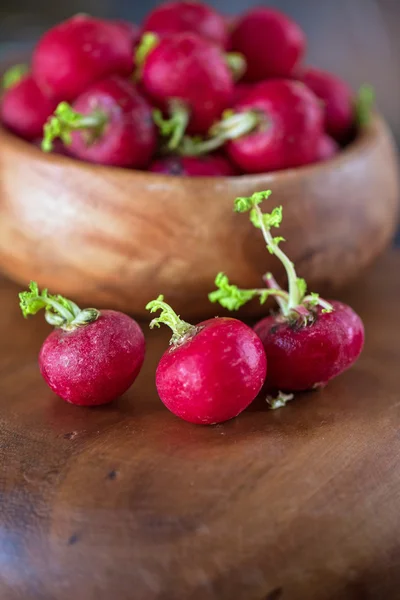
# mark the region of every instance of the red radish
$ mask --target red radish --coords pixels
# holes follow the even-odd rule
[[[340,148],[336,141],[328,135],[324,134],[320,139],[318,145],[316,161],[324,161],[329,159],[336,155],[339,152]]]
[[[323,101],[325,118],[325,128],[328,134],[337,141],[342,142],[346,142],[351,136],[355,120],[354,99],[354,95],[352,91],[346,83],[336,76],[327,72],[309,67],[303,74],[301,79],[314,93],[318,97]]]
[[[239,103],[246,98],[249,93],[253,91],[257,84],[245,82],[241,81],[235,85],[232,100],[232,107]]]
[[[73,302],[58,295],[51,295],[44,289],[41,294],[36,283],[31,282],[29,290],[20,294],[20,305],[24,317],[35,314],[44,308],[46,321],[57,328],[43,342],[39,357],[39,365],[41,373],[47,384],[56,394],[69,403],[84,406],[95,406],[111,402],[126,391],[134,382],[141,368],[145,353],[145,342],[143,332],[137,323],[125,314],[111,310],[81,309]]]
[[[42,134],[44,124],[55,109],[57,104],[42,91],[31,75],[24,75],[18,80],[14,67],[12,68],[13,76],[10,81],[6,72],[5,77],[5,81],[9,80],[9,84],[6,84],[6,90],[1,100],[0,111],[0,117],[3,124],[9,129],[21,137],[27,140],[33,140]]]
[[[63,100],[68,101],[72,100],[82,93],[94,82],[113,74],[128,76],[134,71],[132,33],[125,28],[121,28],[120,24],[98,19],[85,15],[77,15],[48,30],[37,44],[32,60],[33,75],[42,89],[59,101]]]
[[[228,31],[227,24],[223,16],[216,12],[213,8],[202,3],[189,0],[182,0],[178,1],[165,3],[152,10],[145,20],[142,28],[144,32],[152,32],[156,34],[160,37],[164,37],[172,34],[187,33],[187,32],[194,33],[222,47],[226,47],[228,40]]]
[[[299,327],[296,323],[282,317],[271,315],[258,322],[254,329],[262,341],[268,358],[269,370],[267,381],[268,386],[271,390],[300,391],[314,389],[325,385],[352,365],[361,353],[364,340],[364,329],[360,317],[348,306],[339,302],[331,301],[332,311],[325,314],[320,306],[314,309],[311,324]]]
[[[245,81],[260,81],[273,77],[290,77],[296,70],[304,54],[306,42],[304,33],[298,25],[288,17],[275,9],[258,7],[252,9],[238,19],[231,35],[230,48],[243,54],[247,63],[247,70],[245,76]]]
[[[225,25],[229,33],[231,33],[235,27],[239,17],[236,15],[224,15]]]
[[[146,93],[156,105],[165,111],[172,110],[170,129],[166,121],[167,132],[175,138],[177,144],[186,128],[192,133],[206,133],[215,120],[219,118],[223,110],[230,104],[233,91],[233,78],[223,53],[214,45],[194,34],[184,33],[163,39],[147,53],[141,66],[141,82]],[[148,37],[142,43],[147,44]],[[141,54],[140,46],[137,56]]]
[[[210,129],[211,139],[201,142],[185,137],[179,151],[186,155],[202,154],[226,144],[225,148],[228,156],[242,171],[249,173],[265,172],[308,164],[316,160],[319,141],[323,133],[323,116],[320,104],[315,95],[304,85],[295,81],[281,79],[267,81],[259,84],[239,103]]]
[[[53,139],[59,137],[67,146],[70,154],[81,159],[102,164],[125,167],[144,168],[149,162],[156,146],[156,135],[150,107],[146,101],[128,80],[115,76],[94,84],[78,97],[72,106],[64,102],[59,105],[54,115],[45,126],[43,151],[51,151]]]
[[[205,157],[169,157],[157,160],[152,163],[148,170],[155,173],[179,176],[234,176],[239,174],[230,162],[222,156],[218,155],[209,155]]]
[[[181,319],[164,300],[162,295],[157,300],[150,302],[146,308],[151,312],[162,311],[160,316],[150,323],[150,327],[159,326],[162,322],[172,328],[171,347],[163,355],[156,370],[156,385],[161,400],[172,413],[189,422],[200,424],[216,424],[236,417],[254,400],[264,383],[267,365],[265,354],[261,341],[251,328],[240,321],[230,318],[216,318],[205,321],[193,326]]]
[[[128,35],[131,42],[132,52],[135,47],[140,40],[141,36],[140,28],[136,24],[132,22],[121,19],[115,19],[111,21],[112,25],[119,27],[123,35]]]
[[[235,209],[238,213],[250,211],[250,219],[254,226],[261,230],[269,251],[281,261],[286,271],[288,282],[288,291],[281,289],[271,274],[267,274],[264,278],[267,288],[263,289],[241,290],[230,284],[228,278],[221,272],[216,279],[217,290],[209,295],[211,302],[217,302],[231,310],[236,310],[255,297],[259,297],[262,304],[271,296],[275,298],[280,308],[279,313],[267,317],[256,324],[255,330],[263,343],[267,355],[269,368],[266,384],[269,389],[286,391],[290,392],[307,390],[320,387],[350,367],[361,353],[364,341],[364,328],[360,317],[348,306],[339,302],[327,302],[314,293],[308,294],[306,283],[302,278],[298,278],[293,264],[278,245],[285,240],[281,237],[273,237],[270,230],[274,227],[279,227],[282,220],[282,207],[274,208],[271,213],[262,213],[259,204],[270,195],[270,191],[254,193],[251,197],[235,199]],[[284,398],[280,397],[276,406],[281,406]]]

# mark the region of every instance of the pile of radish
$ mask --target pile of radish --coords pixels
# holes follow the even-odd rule
[[[364,124],[372,98],[371,88],[365,88],[359,98],[335,75],[307,66],[304,62],[306,39],[300,27],[287,16],[272,8],[254,8],[239,17],[228,18],[207,5],[191,0],[179,0],[156,7],[147,17],[141,27],[126,21],[98,19],[80,13],[47,31],[35,46],[30,65],[17,65],[5,74],[0,114],[3,125],[20,137],[39,146],[46,152],[60,152],[84,161],[172,175],[197,176],[230,176],[291,168],[329,159],[354,138],[359,124]]]
[[[282,207],[275,207],[271,213],[263,213],[259,205],[270,196],[270,190],[235,199],[235,210],[240,213],[249,212],[252,224],[262,232],[268,251],[281,261],[287,273],[288,290],[281,289],[271,272],[264,276],[264,288],[243,290],[232,284],[224,273],[219,273],[215,281],[217,289],[209,294],[210,302],[217,302],[231,312],[257,297],[263,305],[270,296],[276,300],[280,310],[265,317],[252,329],[240,320],[228,317],[210,319],[194,325],[182,320],[161,295],[146,306],[151,313],[162,311],[150,324],[151,328],[165,324],[172,330],[170,345],[160,360],[156,373],[156,385],[160,399],[172,413],[189,422],[200,424],[215,424],[234,418],[247,408],[263,388],[271,408],[280,408],[293,398],[293,393],[319,389],[353,365],[361,353],[364,342],[364,328],[361,319],[349,306],[337,301],[329,302],[308,291],[306,282],[297,276],[294,265],[279,246],[285,240],[280,236],[272,236],[271,229],[279,227],[282,220]],[[40,292],[36,283],[32,281],[28,290],[20,294],[20,307],[25,318],[44,309],[46,320],[56,328],[45,341],[39,355],[40,370],[49,387],[67,402],[84,406],[93,406],[110,402],[129,388],[135,380],[144,361],[145,345],[143,333],[139,325],[127,315],[111,310],[81,309],[72,301],[44,290]]]

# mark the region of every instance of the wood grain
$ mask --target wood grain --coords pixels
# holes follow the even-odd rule
[[[228,178],[191,178],[171,177],[92,165],[61,156],[47,156],[34,147],[4,131],[0,131],[0,269],[23,284],[32,279],[56,292],[72,297],[84,304],[119,308],[140,316],[147,316],[144,309],[147,302],[162,293],[185,318],[213,315],[215,310],[208,302],[206,294],[213,289],[216,272],[224,271],[241,287],[259,287],[262,274],[270,270],[282,277],[275,258],[266,253],[264,242],[245,216],[232,213],[233,198],[270,188],[274,191],[268,206],[284,205],[284,219],[281,233],[288,241],[285,248],[298,267],[298,271],[315,291],[339,288],[360,274],[388,244],[396,228],[399,197],[396,156],[391,136],[384,122],[377,116],[369,129],[363,132],[353,144],[333,160],[317,165],[278,173]],[[254,315],[262,310],[255,301],[247,310]]]
[[[366,349],[356,366],[320,392],[301,395],[283,411],[268,411],[262,399],[230,423],[213,427],[192,426],[177,419],[158,400],[154,384],[154,370],[167,342],[167,331],[147,333],[148,353],[142,373],[131,391],[110,407],[83,409],[68,405],[51,394],[39,376],[36,356],[48,328],[39,317],[25,322],[19,314],[14,284],[0,282],[0,330],[2,342],[0,353],[0,600],[316,600],[396,600],[400,586],[400,426],[398,301],[400,296],[400,253],[394,253],[381,260],[369,278],[344,296],[359,311],[366,324]]]

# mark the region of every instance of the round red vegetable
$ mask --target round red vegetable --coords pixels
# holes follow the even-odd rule
[[[322,100],[324,105],[325,129],[329,135],[339,142],[346,142],[351,136],[355,121],[355,107],[354,96],[350,88],[346,83],[336,76],[327,72],[309,67],[303,74],[301,79],[314,93],[318,97]]]
[[[148,52],[141,67],[141,81],[146,94],[158,106],[166,112],[172,109],[173,128],[168,133],[172,134],[178,129],[178,142],[187,125],[189,133],[206,133],[210,127],[220,116],[223,110],[230,104],[233,91],[233,78],[224,55],[216,46],[194,34],[184,33],[163,39]]]
[[[316,161],[322,161],[327,160],[333,157],[339,152],[340,148],[336,141],[328,135],[324,134],[320,139],[318,143]]]
[[[98,19],[85,15],[77,15],[48,30],[38,43],[34,52],[32,60],[32,70],[35,78],[42,89],[59,101],[64,100],[69,101],[74,99],[88,88],[94,82],[113,74],[128,76],[132,73],[134,68],[132,34],[127,28],[122,28],[120,24]]]
[[[32,76],[28,74],[21,77],[21,79],[14,79],[12,84],[7,88],[1,100],[0,111],[0,117],[3,124],[9,129],[21,137],[27,140],[33,140],[42,134],[44,124],[55,109],[57,104],[42,91]]]
[[[257,84],[254,83],[244,82],[241,81],[235,85],[233,93],[232,102],[232,106],[234,106],[242,101],[246,98],[249,93],[253,91]]]
[[[222,156],[216,155],[211,155],[203,157],[180,157],[174,156],[156,160],[150,166],[148,170],[155,173],[159,173],[168,175],[183,176],[234,176],[238,174],[236,170],[228,160]]]
[[[306,42],[304,33],[298,25],[284,14],[273,8],[254,8],[238,19],[231,35],[230,48],[243,54],[247,63],[247,68],[244,78],[248,81],[260,81],[273,77],[289,77],[295,72],[304,53]]]
[[[307,390],[322,386],[351,366],[361,353],[364,341],[364,329],[360,317],[348,306],[339,302],[327,302],[314,293],[307,293],[306,282],[297,275],[293,264],[280,247],[283,237],[273,237],[270,230],[279,226],[282,220],[282,207],[275,207],[271,213],[262,213],[259,204],[270,195],[270,191],[254,193],[251,197],[235,199],[235,210],[239,212],[250,211],[250,219],[254,226],[261,230],[269,251],[281,261],[286,271],[288,283],[288,291],[281,289],[270,272],[264,278],[266,289],[241,290],[230,284],[228,278],[222,272],[216,277],[216,284],[218,289],[209,295],[211,302],[217,302],[231,310],[236,310],[255,297],[259,297],[262,304],[271,296],[275,298],[280,308],[280,312],[261,320],[254,328],[263,343],[268,359],[268,372],[266,384],[270,390],[291,392]],[[280,396],[274,407],[280,406],[291,397]]]
[[[132,48],[132,52],[135,47],[140,40],[141,34],[139,26],[132,22],[126,20],[120,19],[115,19],[111,21],[112,25],[119,27],[121,32],[123,36],[128,36],[130,40]]]
[[[171,327],[173,334],[170,347],[163,355],[158,365],[156,375],[156,385],[161,400],[172,413],[189,422],[200,424],[213,424],[222,422],[237,416],[254,400],[264,383],[267,363],[261,341],[249,327],[236,319],[226,318],[209,319],[194,326],[182,321],[160,295],[157,300],[150,302],[147,307],[152,313],[160,309],[162,314],[151,322],[150,327],[158,326],[163,323]]]
[[[332,379],[350,367],[360,355],[364,340],[364,327],[360,318],[349,306],[333,300],[330,304],[333,310],[327,313],[319,306],[313,309],[308,324],[299,326],[298,318],[288,319],[281,316],[269,316],[257,323],[254,329],[263,343],[268,358],[269,370],[267,385],[271,390],[300,391],[313,389],[324,386]]]
[[[168,35],[189,32],[197,34],[202,37],[223,47],[226,47],[228,40],[228,30],[226,22],[223,16],[218,13],[211,7],[200,2],[187,0],[163,3],[151,11],[143,23],[143,32],[152,32],[156,34],[160,37],[164,37]]]
[[[314,94],[297,82],[283,79],[268,81],[260,84],[249,93],[241,103],[237,104],[234,108],[236,114],[244,113],[243,123],[247,115],[253,115],[253,119],[257,120],[256,128],[251,133],[242,136],[227,143],[226,150],[229,157],[242,169],[246,172],[262,172],[299,166],[313,162],[316,158],[318,142],[322,134],[322,110]]]
[[[137,323],[125,314],[111,310],[81,309],[74,303],[60,296],[49,295],[46,289],[40,293],[36,283],[31,282],[29,291],[19,294],[22,313],[26,317],[44,309],[46,320],[57,328],[45,340],[40,351],[39,360],[40,371],[48,386],[60,397],[70,403],[83,406],[95,406],[111,402],[126,391],[134,382],[141,368],[145,353],[145,342],[143,332]]]
[[[51,151],[53,139],[60,137],[67,146],[70,154],[81,159],[102,164],[126,167],[143,168],[147,166],[156,147],[156,135],[150,107],[147,102],[137,91],[131,82],[120,77],[114,76],[99,82],[95,83],[76,99],[72,106],[64,102],[59,105],[54,115],[45,126],[43,150]]]
[[[321,107],[317,98],[305,85],[295,81],[280,79],[260,83],[226,114],[223,119],[210,129],[211,138],[202,143],[187,137],[182,141],[181,154],[192,155],[201,154],[217,148],[225,144],[225,149],[228,156],[242,171],[249,173],[265,172],[308,164],[316,160],[319,141],[323,133],[323,116]]]

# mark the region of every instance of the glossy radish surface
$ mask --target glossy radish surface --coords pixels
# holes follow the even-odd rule
[[[132,49],[132,54],[135,47],[140,40],[141,34],[140,27],[134,23],[126,20],[120,19],[114,19],[110,22],[116,27],[120,28],[121,34],[125,36],[127,35],[130,41]]]
[[[57,135],[70,157],[105,165],[191,176],[218,176],[220,168],[212,160],[205,162],[203,156],[213,157],[218,150],[239,174],[265,173],[294,168],[329,159],[354,140],[370,123],[375,96],[371,86],[363,84],[356,96],[340,78],[325,71],[303,65],[306,43],[304,31],[291,18],[274,8],[264,6],[252,7],[242,14],[226,15],[199,0],[172,0],[160,4],[148,12],[140,26],[125,19],[95,18],[85,14],[78,14],[52,27],[40,38],[33,51],[32,65],[16,65],[10,70],[12,77],[23,67],[24,81],[6,93],[0,115],[2,123],[11,131],[33,143],[43,137],[42,150],[48,151]],[[98,90],[91,106],[94,87],[111,78],[121,78],[142,97],[151,113],[155,132],[138,96],[133,103],[108,91]],[[54,112],[52,135],[40,131]],[[132,113],[142,114],[138,121]]]
[[[6,127],[21,137],[27,140],[34,140],[42,135],[43,127],[45,123],[56,107],[57,103],[46,95],[40,88],[31,75],[26,75],[19,81],[9,87],[3,95],[0,101],[0,116],[3,123]]]
[[[247,63],[247,69],[244,80],[255,82],[274,77],[289,77],[295,72],[304,54],[306,42],[304,33],[298,25],[287,16],[275,9],[258,7],[249,10],[246,14],[238,18],[231,34],[230,48],[243,54]]]
[[[135,321],[126,315],[117,311],[89,309],[80,310],[75,304],[59,296],[52,296],[45,290],[40,294],[36,284],[31,283],[29,292],[20,293],[21,308],[24,316],[35,314],[42,309],[46,309],[46,320],[57,327],[45,340],[39,353],[39,365],[42,376],[48,385],[56,394],[69,403],[84,406],[95,406],[111,402],[126,391],[134,382],[141,368],[145,353],[145,344],[143,332]]]
[[[227,318],[217,318],[208,320],[193,326],[182,321],[163,300],[162,296],[149,304],[148,308],[151,312],[162,310],[161,316],[153,321],[151,326],[166,323],[173,329],[172,345],[163,355],[158,365],[156,375],[156,385],[161,400],[172,413],[189,422],[199,424],[213,424],[225,421],[237,416],[255,399],[263,384],[266,373],[266,359],[264,350],[260,339],[247,325],[235,319]]]
[[[235,85],[232,100],[232,107],[244,100],[249,93],[253,91],[253,90],[257,84],[255,83],[243,82],[241,81]]]
[[[320,387],[347,369],[356,361],[362,350],[364,342],[364,328],[361,319],[349,306],[337,301],[328,302],[315,293],[308,293],[306,282],[297,276],[294,265],[280,247],[281,243],[285,241],[282,236],[272,236],[271,229],[280,227],[282,219],[282,207],[275,207],[271,213],[262,213],[259,204],[270,196],[270,191],[254,193],[251,197],[236,198],[234,209],[238,212],[250,212],[250,219],[253,225],[261,231],[268,250],[278,258],[285,268],[288,284],[288,291],[280,287],[271,273],[267,273],[264,277],[265,288],[247,290],[243,290],[229,283],[228,277],[220,272],[215,281],[217,289],[208,296],[212,302],[218,302],[224,307],[230,310],[236,310],[254,298],[258,298],[263,305],[272,296],[279,305],[279,313],[263,318],[254,328],[263,343],[268,362],[267,388],[276,392],[292,392],[303,391]],[[292,398],[279,395],[272,407],[279,407]]]
[[[142,28],[144,32],[153,32],[160,37],[164,37],[169,35],[189,32],[194,33],[224,48],[226,47],[228,40],[228,29],[226,21],[224,17],[218,13],[211,7],[205,4],[188,0],[169,2],[162,4],[151,11],[145,20]]]
[[[155,173],[179,176],[234,176],[238,174],[237,170],[233,166],[225,157],[217,155],[210,155],[203,157],[169,157],[157,160],[152,163],[148,170]]]
[[[241,168],[246,172],[262,172],[299,166],[313,162],[316,157],[318,141],[322,133],[322,110],[314,94],[305,87],[296,82],[282,79],[261,83],[233,109],[238,113],[254,112],[261,115],[260,121],[254,132],[227,143],[226,150],[229,157]]]
[[[291,323],[274,316],[269,316],[257,323],[254,329],[263,343],[268,359],[269,371],[267,379],[267,385],[271,390],[294,391],[308,390],[324,386],[332,379],[349,368],[355,361],[362,351],[364,340],[364,328],[360,317],[348,306],[340,302],[332,301],[333,312],[323,313],[321,307],[314,311],[312,322],[306,326],[300,326],[295,322]]]
[[[53,138],[60,137],[64,141],[70,154],[87,161],[116,166],[142,168],[148,165],[156,146],[156,135],[150,106],[129,81],[117,76],[114,76],[94,84],[76,99],[72,107],[65,103],[60,104],[54,116],[46,126],[45,131],[43,149],[47,150],[51,149]]]
[[[146,93],[156,105],[168,113],[171,108],[171,101],[180,101],[182,117],[187,113],[188,123],[188,133],[206,133],[210,127],[220,116],[223,110],[230,105],[233,92],[233,78],[224,55],[218,47],[194,34],[185,33],[161,39],[157,45],[149,52],[145,58],[141,73],[141,82]]]
[[[32,56],[32,68],[33,74],[38,83],[45,92],[59,101],[68,101],[73,100],[87,89],[91,84],[112,74],[127,76],[131,75],[134,67],[133,56],[132,33],[118,24],[84,15],[77,15],[48,30],[38,43]]]
[[[324,134],[320,139],[317,147],[317,151],[316,160],[321,161],[327,160],[333,157],[339,152],[340,148],[337,142],[327,134]]]
[[[185,137],[182,152],[193,155],[209,151],[225,144],[225,150],[230,159],[245,173],[260,173],[309,164],[316,160],[319,141],[323,133],[323,115],[321,106],[315,95],[304,85],[298,82],[284,79],[275,79],[258,84],[221,120],[210,129],[211,138],[203,142],[197,142]]]
[[[324,105],[324,110],[325,128],[328,134],[337,141],[342,142],[348,141],[351,135],[354,126],[355,116],[354,96],[352,91],[346,83],[338,77],[330,73],[314,68],[309,68],[304,73],[301,80],[321,99]]]

